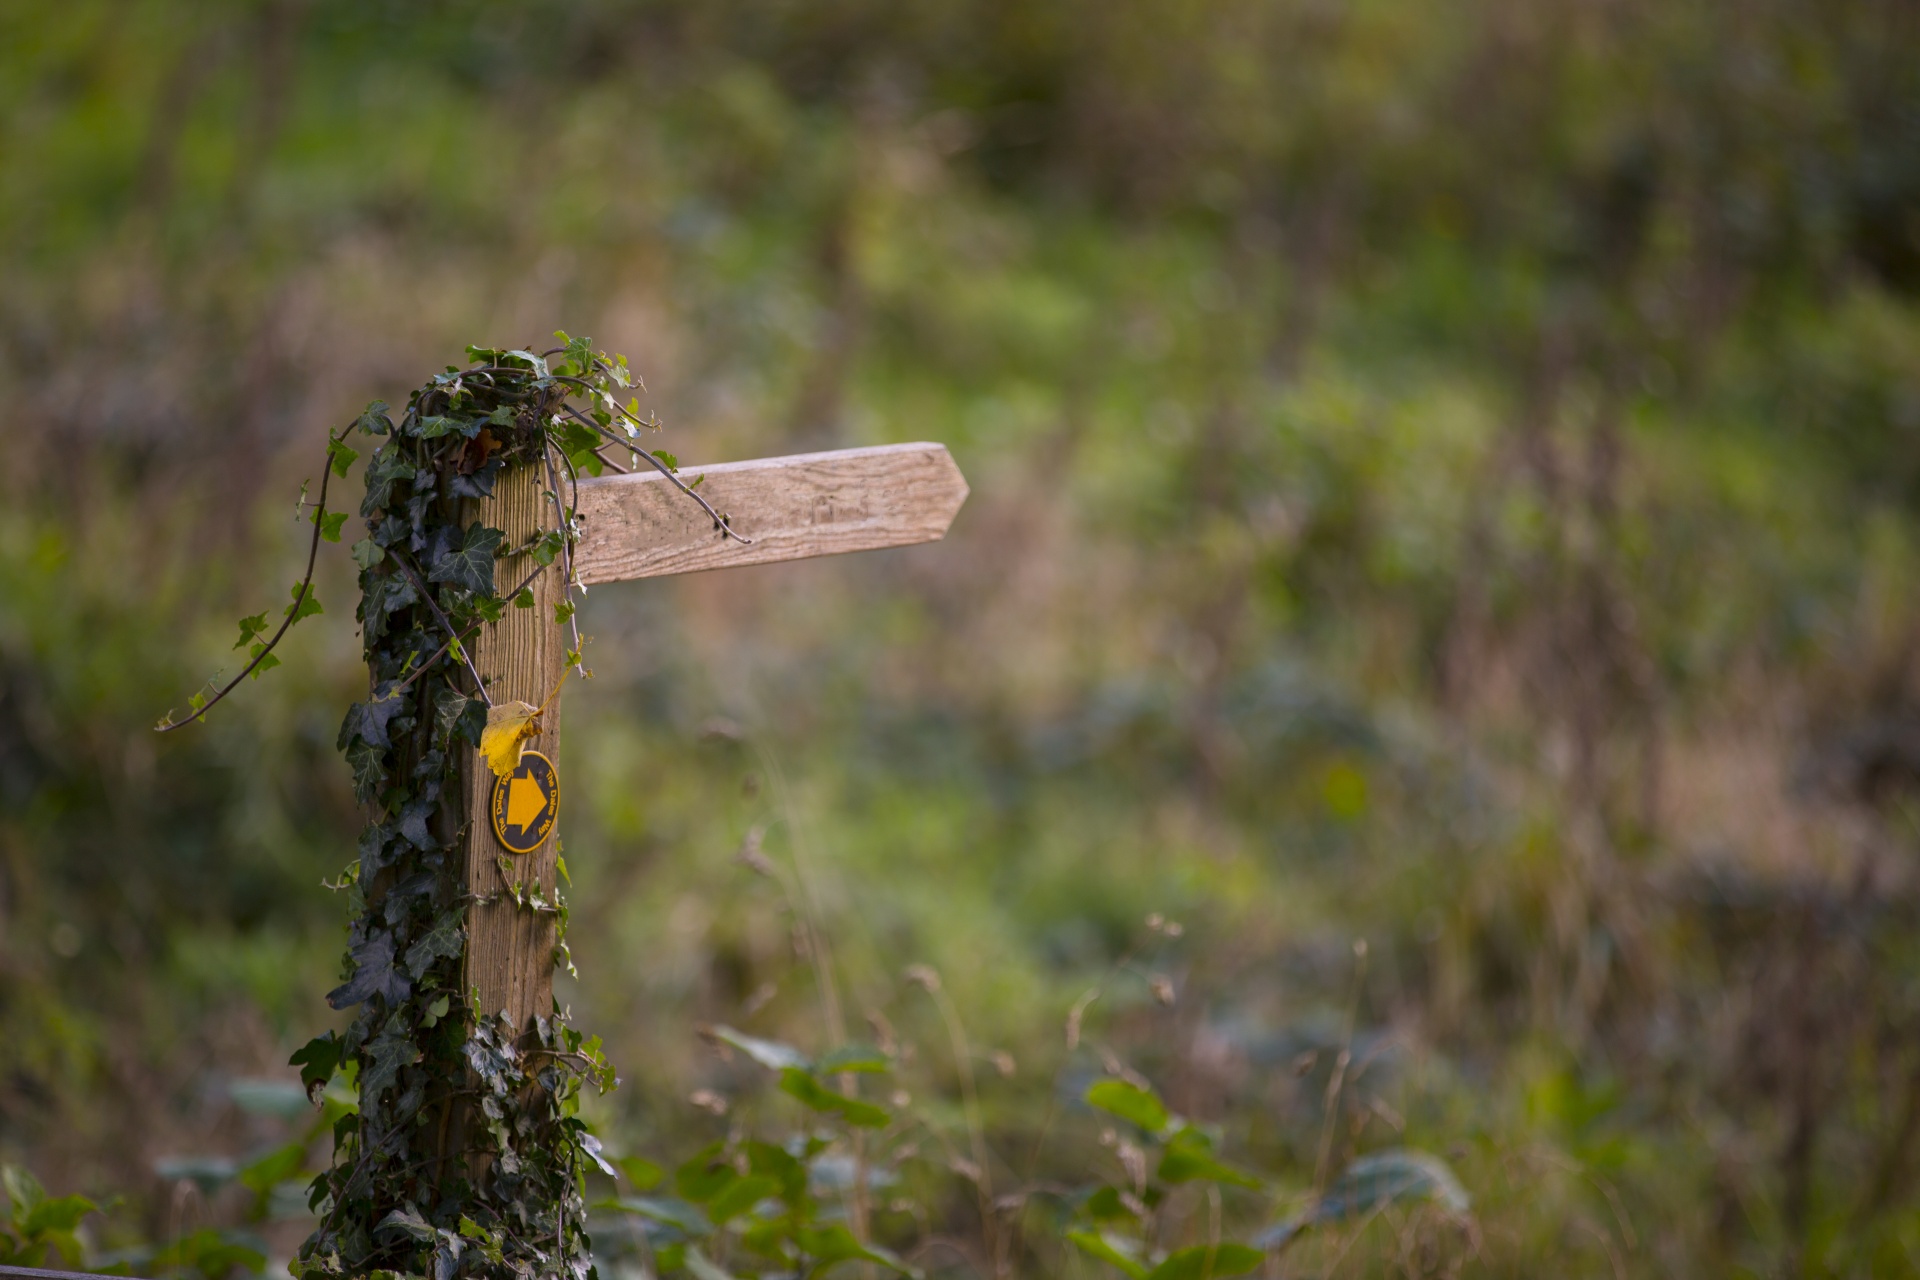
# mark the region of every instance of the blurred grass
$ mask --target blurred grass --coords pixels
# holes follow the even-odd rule
[[[595,591],[587,611],[596,684],[566,705],[577,1018],[605,1037],[627,1083],[595,1117],[622,1148],[684,1153],[706,1129],[687,1093],[741,1087],[692,1032],[712,1020],[822,1048],[833,1033],[797,924],[826,939],[847,1032],[874,1010],[920,1051],[928,1106],[956,1096],[941,1026],[902,970],[934,965],[980,1046],[1018,1065],[986,1080],[995,1152],[1016,1167],[1036,1136],[1066,1054],[1065,1013],[1161,912],[1186,932],[1140,964],[1175,981],[1172,1009],[1124,981],[1089,1010],[1089,1033],[1227,1136],[1227,1154],[1307,1189],[1314,1179],[1329,1055],[1349,1014],[1378,1056],[1340,1103],[1339,1155],[1410,1144],[1447,1154],[1475,1199],[1474,1237],[1432,1256],[1378,1224],[1298,1266],[1400,1273],[1460,1263],[1498,1274],[1895,1273],[1912,1269],[1920,1077],[1914,1046],[1915,500],[1920,471],[1920,103],[1913,13],[1890,0],[1831,6],[1217,3],[647,4],[71,3],[0,12],[0,385],[9,453],[0,553],[0,1158],[26,1160],[55,1189],[132,1195],[121,1230],[162,1238],[238,1211],[182,1205],[153,1162],[257,1139],[214,1084],[267,1073],[323,1021],[341,909],[317,884],[348,859],[357,823],[331,736],[359,679],[346,564],[325,567],[326,618],[297,632],[286,664],[207,726],[155,741],[145,728],[224,658],[232,616],[280,598],[298,552],[289,507],[330,426],[482,342],[529,342],[560,326],[631,356],[685,461],[920,438],[950,443],[975,494],[940,547]],[[805,886],[794,896],[734,859],[750,837]]]

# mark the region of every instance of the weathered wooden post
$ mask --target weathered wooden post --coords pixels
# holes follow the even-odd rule
[[[528,852],[505,851],[493,827],[491,811],[495,790],[503,788],[511,799],[512,781],[498,779],[479,754],[469,751],[464,768],[464,807],[461,823],[465,888],[471,899],[467,920],[466,986],[477,994],[481,1013],[504,1014],[523,1030],[550,1010],[555,918],[549,913],[523,910],[513,899],[501,855],[512,852],[512,878],[552,901],[556,886],[557,793],[548,813],[511,815],[546,822],[544,834]],[[562,573],[541,573],[529,586],[531,606],[510,608],[498,622],[482,628],[473,640],[473,663],[495,700],[542,704],[566,671],[567,644],[564,627],[555,621],[555,608],[567,599],[568,589]],[[544,466],[525,465],[501,477],[490,500],[471,501],[471,518],[504,532],[504,547],[525,547],[554,523]],[[560,699],[556,697],[541,717],[539,731],[524,744],[547,762],[559,761]],[[533,566],[531,551],[498,560],[494,573],[514,583],[526,577]]]
[[[306,1275],[353,1276],[383,1271],[433,1275],[586,1275],[580,1180],[598,1148],[571,1111],[581,1081],[612,1078],[596,1047],[555,1013],[557,818],[565,793],[559,760],[560,684],[580,655],[571,616],[586,585],[917,543],[941,538],[966,496],[966,485],[945,449],[932,443],[865,448],[681,470],[639,448],[637,403],[614,396],[631,383],[624,364],[565,337],[555,353],[473,349],[477,365],[438,376],[417,392],[397,422],[376,404],[354,426],[381,441],[366,467],[366,537],[355,545],[371,694],[349,712],[339,738],[370,816],[351,881],[357,912],[334,1008],[358,1010],[346,1033],[320,1036],[294,1057],[311,1089],[342,1068],[357,1072],[360,1109],[337,1126],[335,1162],[313,1190],[321,1221],[295,1267]],[[610,446],[651,470],[581,479],[574,468],[598,471]],[[324,487],[315,524],[337,539],[346,515],[326,512]],[[329,443],[333,473],[341,476],[356,453],[340,439]],[[307,612],[311,573],[287,611],[288,625]],[[263,633],[264,615],[243,621],[242,643]],[[254,670],[286,627],[255,644]]]

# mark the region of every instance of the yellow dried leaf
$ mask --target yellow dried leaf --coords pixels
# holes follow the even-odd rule
[[[494,773],[501,778],[509,777],[518,766],[526,740],[540,732],[540,710],[523,701],[511,701],[497,704],[490,708],[486,725],[481,736],[480,749]]]

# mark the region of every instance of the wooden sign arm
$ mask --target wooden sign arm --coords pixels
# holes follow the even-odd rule
[[[913,443],[680,468],[679,478],[699,492],[749,544],[725,537],[702,511],[657,471],[581,480],[577,507],[585,527],[576,567],[580,580],[588,585],[916,544],[941,539],[968,495],[968,485],[944,445]]]

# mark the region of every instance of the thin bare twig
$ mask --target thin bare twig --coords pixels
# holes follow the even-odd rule
[[[283,623],[261,650],[236,677],[186,719],[177,722],[171,720],[156,726],[156,732],[169,732],[201,719],[261,664],[285,635],[299,615],[300,609],[311,590],[324,516],[326,512],[325,501],[332,472],[333,455],[331,441],[323,464],[322,481],[313,519],[314,527],[305,574],[297,590],[293,604],[287,611]]]

